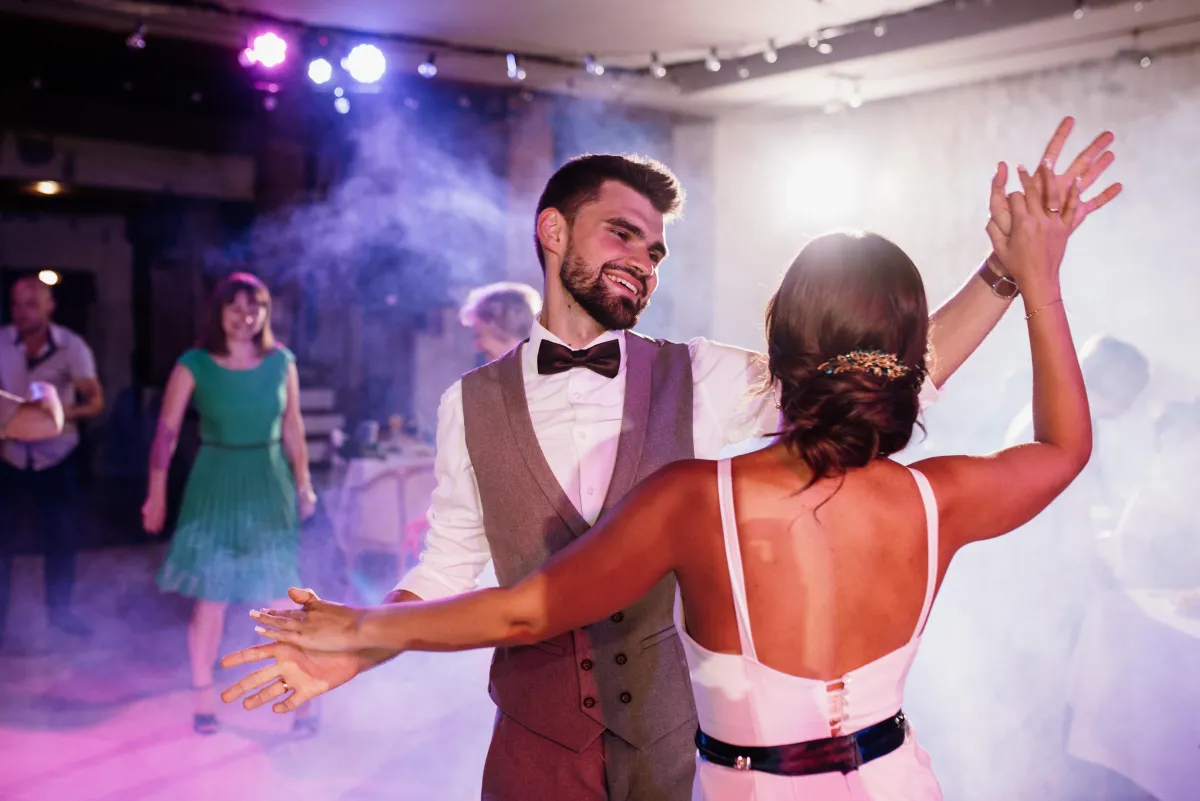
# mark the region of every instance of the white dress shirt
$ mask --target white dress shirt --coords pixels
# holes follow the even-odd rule
[[[596,523],[614,470],[627,377],[625,332],[607,331],[587,346],[615,339],[621,344],[621,364],[616,378],[608,379],[584,368],[543,376],[537,370],[537,354],[543,340],[566,344],[535,321],[530,338],[520,353],[526,399],[540,448],[560,485],[588,523]],[[430,600],[474,590],[491,556],[484,529],[481,502],[466,444],[460,380],[444,393],[439,406],[435,468],[437,482],[428,516],[429,529],[420,562],[401,579],[396,588]],[[699,338],[688,341],[693,377],[693,435],[695,458],[716,459],[724,446],[776,432],[780,421],[774,392],[760,393],[766,374],[766,358],[753,352]],[[936,391],[928,381],[923,394]]]

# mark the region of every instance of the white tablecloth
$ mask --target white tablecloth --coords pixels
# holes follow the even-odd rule
[[[1200,796],[1200,620],[1180,615],[1173,604],[1182,593],[1176,591],[1114,590],[1101,596],[1085,617],[1074,658],[1074,680],[1069,692],[1074,713],[1067,746],[1072,755],[1123,774],[1162,801],[1196,801]]]
[[[422,454],[411,455],[395,454],[383,459],[364,458],[350,460],[342,481],[333,521],[343,546],[353,543],[353,550],[369,549],[374,546],[391,552],[401,546],[405,526],[426,514],[433,485],[433,456]]]

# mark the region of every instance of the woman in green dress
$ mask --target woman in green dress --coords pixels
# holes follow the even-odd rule
[[[189,477],[170,550],[156,580],[160,589],[196,599],[187,633],[196,703],[194,727],[198,733],[211,734],[219,727],[214,713],[213,672],[228,603],[258,603],[286,597],[289,586],[298,585],[299,521],[313,514],[316,500],[310,478],[294,356],[274,340],[270,326],[270,295],[264,284],[252,275],[237,272],[221,282],[214,291],[202,344],[182,355],[168,380],[150,459],[148,496],[142,509],[144,528],[153,534],[162,531],[166,511],[167,473],[190,398],[200,415],[202,444]],[[296,723],[301,732],[314,730],[315,718]]]

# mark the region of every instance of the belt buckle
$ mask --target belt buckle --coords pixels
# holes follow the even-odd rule
[[[734,766],[735,770],[743,771],[747,771],[751,770],[751,758],[746,756],[739,756],[736,757]]]

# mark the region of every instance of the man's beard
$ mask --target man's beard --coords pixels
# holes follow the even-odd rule
[[[635,326],[641,313],[649,305],[649,299],[645,294],[645,281],[631,271],[617,263],[608,263],[595,273],[581,260],[574,257],[572,250],[568,246],[560,273],[563,286],[571,296],[593,319],[607,330],[627,330]],[[608,286],[604,274],[604,270],[612,270],[622,274],[640,291],[637,299],[621,296]]]

